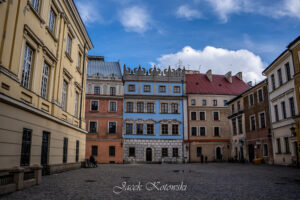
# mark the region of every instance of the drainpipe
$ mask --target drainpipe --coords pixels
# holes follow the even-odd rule
[[[183,127],[182,125],[183,129],[183,133],[182,131],[183,136],[182,145],[182,162],[185,163],[185,158],[184,154],[185,156],[184,151],[184,128],[185,130],[184,123],[184,98],[182,101],[182,113],[183,119],[182,117],[183,121],[182,120]],[[183,93],[184,91],[184,83],[182,80],[182,88],[181,86]]]
[[[82,84],[81,94],[80,105],[79,120],[80,122],[79,127],[82,128],[82,110],[83,96],[84,84],[85,68],[86,52],[86,42],[84,45],[83,63],[82,79],[82,83],[81,86]]]

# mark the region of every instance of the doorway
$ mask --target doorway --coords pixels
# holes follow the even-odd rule
[[[43,168],[42,170],[42,174],[45,175],[47,174],[48,158],[49,150],[48,146],[49,148],[49,137],[50,133],[45,131],[43,133],[42,143],[41,156],[41,164]]]
[[[221,148],[219,147],[217,147],[216,150],[216,159],[218,160],[222,160]]]
[[[147,162],[151,162],[152,160],[152,149],[151,148],[147,148],[146,151],[146,160]]]
[[[249,158],[249,162],[252,162],[255,156],[254,153],[254,146],[255,145],[251,144],[249,146],[248,144]]]

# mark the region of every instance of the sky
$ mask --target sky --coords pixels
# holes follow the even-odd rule
[[[211,69],[216,74],[226,74],[229,70],[234,75],[241,71],[245,81],[258,82],[264,78],[262,72],[279,54],[285,50],[286,46],[300,34],[300,0],[74,0],[79,12],[95,47],[89,51],[89,55],[105,56],[105,61],[116,61],[120,60],[121,64],[131,68],[141,66],[147,69],[154,65],[163,69],[169,67],[173,68],[182,67],[192,70],[199,70],[202,74]]]

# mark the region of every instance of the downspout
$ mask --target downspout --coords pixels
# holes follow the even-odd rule
[[[83,98],[84,84],[85,68],[86,52],[86,44],[85,42],[84,47],[83,63],[82,79],[82,83],[81,86],[82,84],[81,94],[80,105],[79,120],[80,122],[79,127],[82,128],[82,108]]]
[[[182,103],[182,114],[183,118],[181,119],[183,119],[183,123],[181,124],[183,124],[182,129],[183,127],[183,133],[182,131],[183,136],[182,145],[182,162],[185,163],[185,159],[184,148],[184,128],[185,130],[184,124],[184,120],[185,122],[184,117],[184,98],[183,98]],[[185,92],[184,87],[184,83],[182,80],[182,88],[181,86],[183,93],[183,97],[184,97],[184,90]]]

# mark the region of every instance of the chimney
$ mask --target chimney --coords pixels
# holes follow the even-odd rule
[[[225,76],[226,80],[231,83],[232,83],[232,76],[231,71],[230,71],[226,73]]]
[[[206,74],[206,75],[210,82],[212,82],[212,70],[211,69],[207,71]]]
[[[247,85],[250,87],[252,87],[252,81],[248,81],[250,82],[247,82]]]
[[[243,80],[242,76],[242,72],[239,72],[235,75],[238,79]]]

